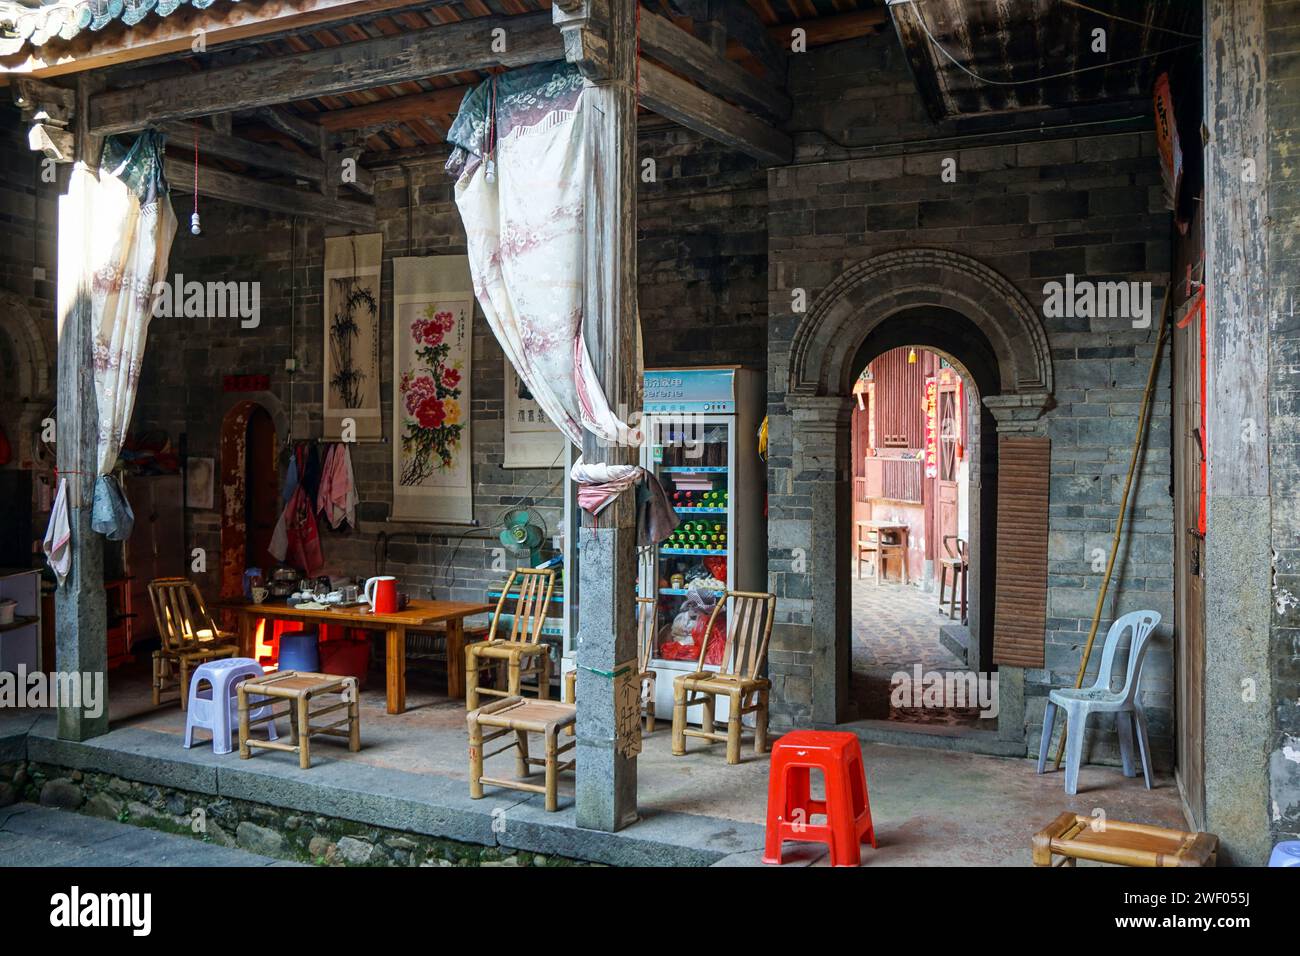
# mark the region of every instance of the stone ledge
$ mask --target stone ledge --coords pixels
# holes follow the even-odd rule
[[[27,759],[45,764],[117,776],[134,781],[256,803],[427,836],[621,866],[707,866],[729,856],[763,847],[763,826],[683,813],[645,811],[642,822],[615,834],[577,828],[572,804],[553,814],[544,811],[541,797],[506,791],[472,802],[462,781],[321,757],[308,772],[276,753],[241,762],[237,755],[216,756],[208,748],[180,749],[176,736],[124,727],[82,743],[56,740],[53,719],[38,720],[27,739]]]

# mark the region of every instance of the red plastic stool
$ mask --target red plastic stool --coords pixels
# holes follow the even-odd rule
[[[859,866],[861,862],[860,844],[868,838],[873,848],[877,846],[869,805],[865,772],[858,738],[852,733],[800,730],[784,734],[773,746],[770,767],[764,864],[782,864],[782,841],[819,842],[829,845],[832,866]],[[825,800],[811,799],[810,774],[811,769],[821,769],[825,784]],[[809,822],[814,815],[825,815],[826,823],[813,825]]]

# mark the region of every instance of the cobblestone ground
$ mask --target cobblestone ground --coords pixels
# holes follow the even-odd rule
[[[878,585],[869,577],[860,580],[853,580],[853,664],[855,670],[882,667],[910,669],[913,664],[920,663],[924,670],[964,669],[964,663],[939,643],[939,627],[950,622],[945,611],[940,611],[937,594],[926,593],[914,586],[885,582]]]

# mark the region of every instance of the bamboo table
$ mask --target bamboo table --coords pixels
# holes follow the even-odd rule
[[[881,582],[886,559],[885,550],[896,551],[900,556],[900,575],[904,584],[910,583],[908,564],[909,538],[910,528],[906,523],[869,519],[855,521],[855,526],[876,533],[876,584]],[[882,534],[896,534],[899,541],[895,544],[883,544]]]
[[[1182,831],[1108,819],[1094,830],[1096,820],[1091,816],[1066,811],[1032,838],[1033,865],[1042,867],[1075,865],[1078,859],[1136,867],[1212,867],[1216,865],[1218,838],[1214,834]],[[1062,857],[1058,864],[1053,862],[1053,854]]]
[[[245,680],[237,686],[240,759],[250,759],[252,747],[298,753],[301,770],[310,769],[310,737],[314,734],[347,737],[351,753],[360,750],[360,722],[357,678],[314,673],[283,671]],[[288,716],[292,737],[289,745],[277,740],[255,740],[250,737],[250,727]],[[310,719],[334,713],[346,709],[346,716],[327,724],[313,727]],[[313,711],[310,706],[314,698],[322,695],[338,695],[341,700]],[[269,706],[270,713],[250,721],[250,710]],[[276,713],[273,706],[281,701],[288,705],[287,711]],[[258,698],[250,705],[250,697]]]
[[[344,608],[331,607],[321,610],[302,609],[279,602],[256,604],[247,601],[224,603],[220,608],[238,613],[241,654],[251,658],[258,619],[268,619],[335,624],[339,626],[384,631],[386,639],[386,693],[388,714],[399,714],[405,711],[406,681],[406,632],[431,629],[436,624],[445,624],[448,659],[448,696],[464,699],[464,650],[465,644],[464,619],[469,616],[491,612],[495,605],[450,601],[412,600],[405,610],[383,614],[372,613],[367,606]]]

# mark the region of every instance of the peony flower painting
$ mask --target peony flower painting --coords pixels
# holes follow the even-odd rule
[[[405,415],[401,436],[403,464],[399,481],[405,487],[420,485],[437,472],[452,468],[461,446],[465,423],[461,402],[462,388],[462,370],[460,360],[451,358],[452,348],[449,337],[458,332],[463,336],[464,309],[460,315],[429,303],[408,326],[413,345],[411,352],[416,369],[402,372],[399,384],[399,394]]]

